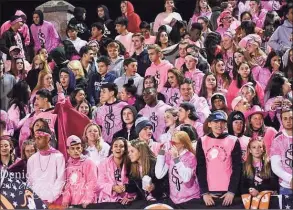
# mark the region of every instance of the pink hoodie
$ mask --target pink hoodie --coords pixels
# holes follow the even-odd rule
[[[175,62],[175,69],[176,67],[179,71],[183,65],[184,63],[185,65],[185,58],[180,57],[176,59]]]
[[[268,10],[262,9],[259,14],[260,15],[254,15],[252,19],[252,21],[256,23],[256,27],[263,28],[264,26],[264,22],[266,17],[267,11]]]
[[[201,122],[200,123],[198,119],[197,121],[195,121],[191,124],[196,130],[199,137],[200,137],[204,136],[203,125]],[[181,125],[180,124],[177,128],[176,126],[176,130],[180,130]]]
[[[189,71],[185,72],[184,76],[186,77],[184,78],[188,78],[191,79],[194,83],[194,92],[197,94],[199,94],[201,88],[204,75],[204,73],[198,69],[195,69],[197,70],[190,72],[192,71]]]
[[[240,88],[237,87],[237,81],[233,79],[228,89],[227,95],[226,96],[228,108],[231,109],[231,104],[234,98],[237,97],[239,92]],[[256,81],[256,84],[255,89],[259,99],[260,103],[263,108],[264,104],[264,91],[260,84]],[[242,85],[243,86],[245,83],[242,84]]]
[[[158,155],[155,169],[156,177],[159,179],[164,177],[167,171],[169,175],[170,195],[171,200],[176,204],[184,203],[192,199],[196,199],[200,197],[200,191],[195,172],[197,163],[195,155],[188,150],[184,150],[179,156],[178,158],[173,159],[169,152],[165,155]]]
[[[99,171],[103,172],[99,174],[97,183],[99,184],[99,192],[98,203],[107,202],[117,202],[125,197],[129,198],[134,196],[129,194],[125,192],[120,194],[117,193],[112,190],[112,187],[117,184],[122,185],[128,184],[128,178],[126,174],[126,169],[124,164],[122,168],[123,169],[119,169],[114,161],[114,158],[112,154],[111,156],[107,158],[104,162],[99,165],[98,170]]]
[[[265,129],[265,133],[263,137],[259,136],[258,133],[254,132],[252,137],[253,139],[262,138],[263,141],[265,145],[268,156],[270,153],[271,146],[273,141],[275,137],[278,132],[272,127],[266,127]]]
[[[255,81],[259,82],[259,83],[263,89],[264,91],[270,78],[272,74],[268,68],[263,68],[259,66],[255,66],[257,67],[253,67],[252,70],[253,77],[255,80]]]
[[[161,92],[165,97],[166,103],[167,104],[171,106],[172,106],[172,107],[177,105],[179,101],[180,96],[181,97],[180,93],[179,88],[168,88],[164,87]]]
[[[139,114],[143,115],[145,117],[149,118],[149,119],[153,124],[153,131],[154,131],[153,135],[156,140],[159,140],[160,135],[164,133],[165,131],[166,126],[165,123],[164,116],[166,109],[168,109],[172,107],[159,100],[157,105],[155,107],[151,107],[147,105],[142,109],[140,110]]]
[[[243,163],[246,159],[247,151],[247,147],[249,142],[251,138],[243,135],[244,136],[242,136],[239,138],[238,139],[240,143],[242,153],[242,157]]]
[[[13,104],[9,109],[7,112],[8,114],[8,116],[12,124],[13,124],[14,130],[16,130],[20,129],[23,125],[26,119],[26,115],[23,119],[20,119],[20,111],[18,107],[17,108],[15,104]],[[25,106],[25,114],[27,115],[29,113],[28,106]]]
[[[32,24],[30,28],[34,42],[34,49],[36,53],[41,47],[41,42],[43,42],[48,52],[49,53],[59,45],[60,41],[59,35],[58,34],[53,24],[50,22],[44,20],[42,25],[38,25]]]
[[[97,197],[98,181],[97,170],[96,166],[91,160],[84,157],[79,158],[81,159],[77,159],[69,158],[67,163],[65,172],[66,178],[66,184],[63,193],[63,203],[67,203],[71,205],[80,205],[84,203],[88,203],[89,204],[93,203],[97,203]]]
[[[158,91],[160,92],[163,88],[163,87],[167,81],[168,70],[173,68],[173,66],[170,62],[166,60],[162,60],[160,64],[159,65],[155,65],[153,62],[151,65],[146,71],[145,76],[152,75],[150,76],[155,76],[158,81]]]
[[[23,26],[17,31],[23,36],[25,40],[24,39],[25,46],[28,46],[30,43],[30,37],[29,26],[28,28],[27,24],[23,24]],[[6,21],[6,22],[2,24],[0,31],[0,38],[4,32],[8,30],[11,26],[11,22],[10,21]],[[26,16],[21,10],[17,10],[15,14],[15,15],[22,16],[20,15],[24,15]]]

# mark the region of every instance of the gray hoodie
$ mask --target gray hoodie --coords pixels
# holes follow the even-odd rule
[[[287,20],[286,19],[282,25],[278,27],[269,40],[268,45],[274,49],[276,52],[276,50],[280,50],[284,52],[289,49],[290,49],[293,41],[292,32],[293,34],[293,24],[291,23]]]
[[[124,65],[123,67],[124,58],[123,56],[119,56],[113,63],[111,60],[111,63],[109,67],[109,72],[113,72],[114,74],[117,78],[123,75],[124,71]]]
[[[16,82],[15,77],[13,75],[6,73],[0,79],[0,109],[6,111],[8,110],[9,97],[8,99],[7,95],[11,90]]]
[[[132,77],[127,77],[125,73],[122,76],[114,80],[114,82],[118,87],[118,92],[121,92],[123,87],[123,85],[127,83],[129,78],[132,78],[134,80],[134,84],[137,88],[137,95],[142,95],[143,86],[143,82],[144,78],[142,77],[137,73]]]

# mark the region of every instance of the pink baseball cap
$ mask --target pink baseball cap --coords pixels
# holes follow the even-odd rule
[[[68,137],[66,143],[67,147],[69,147],[77,144],[81,144],[81,140],[78,136],[72,135]]]
[[[239,96],[235,97],[232,101],[231,105],[233,112],[235,109],[235,108],[237,105],[243,98],[242,96]]]

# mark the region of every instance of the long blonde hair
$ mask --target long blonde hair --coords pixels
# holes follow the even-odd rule
[[[152,161],[156,161],[156,158],[154,154],[149,147],[146,142],[137,139],[130,141],[130,146],[134,147],[135,148],[139,151],[140,155],[142,171],[142,173],[140,173],[140,167],[138,162],[131,163],[130,171],[130,175],[134,176],[132,177],[140,178],[144,176],[145,175],[149,174],[151,167],[151,163]]]
[[[76,79],[81,78],[82,78],[84,77],[84,73],[82,65],[80,61],[76,60],[73,60],[69,62],[67,66],[68,68],[72,70],[74,69],[78,70],[78,72],[76,76],[75,77]]]
[[[247,155],[246,160],[244,163],[244,167],[243,174],[250,178],[254,178],[255,173],[254,170],[253,163],[253,159],[252,155],[249,151],[252,143],[256,141],[259,141],[257,142],[262,143],[263,148],[262,161],[262,167],[260,173],[261,178],[270,178],[271,176],[271,168],[269,159],[267,154],[265,145],[263,141],[264,140],[260,140],[256,139],[258,140],[251,140],[248,145],[247,148]]]
[[[43,55],[37,54],[39,55],[35,55],[34,59],[33,57],[32,65],[32,69],[35,69],[35,65],[34,64],[36,60],[40,60],[43,65],[43,69],[40,69],[48,72],[51,72],[51,70],[49,66],[47,61],[45,59]]]
[[[102,137],[102,135],[101,128],[99,127],[100,126],[94,123],[90,123],[85,127],[83,135],[83,139],[85,143],[86,147],[88,147],[88,140],[86,135],[87,131],[90,128],[88,127],[95,126],[96,126],[97,130],[98,128],[99,134],[99,138],[97,140],[96,145],[95,145],[98,152],[102,150],[102,145],[104,141]]]
[[[187,150],[195,155],[195,152],[192,146],[192,143],[190,138],[188,134],[184,131],[178,131],[173,134],[173,138],[175,138],[179,140],[181,144],[182,143],[183,144],[185,149],[187,149]]]

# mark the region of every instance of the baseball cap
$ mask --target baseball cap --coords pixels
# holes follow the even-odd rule
[[[223,121],[227,122],[227,116],[225,112],[217,110],[210,114],[209,119],[210,123],[212,121]]]
[[[68,137],[66,143],[67,147],[69,147],[77,144],[81,144],[81,140],[78,136],[72,135]]]

